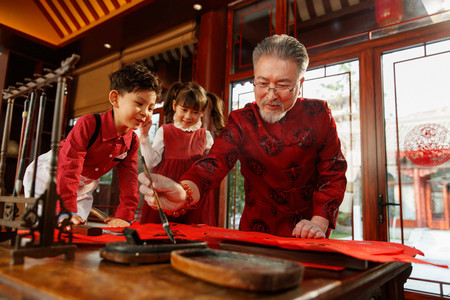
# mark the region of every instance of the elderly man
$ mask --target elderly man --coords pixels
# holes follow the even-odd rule
[[[240,230],[264,232],[281,236],[293,236],[305,238],[323,238],[328,236],[330,228],[334,228],[339,207],[343,199],[346,186],[345,172],[347,167],[345,159],[341,152],[334,119],[325,101],[300,98],[300,90],[309,60],[305,47],[294,38],[286,35],[275,35],[265,39],[255,47],[253,54],[255,102],[230,113],[228,124],[217,138],[209,154],[198,162],[183,175],[179,184],[160,176],[152,175],[165,212],[176,215],[182,213],[187,209],[195,209],[197,203],[209,188],[217,187],[239,158],[241,165],[241,172],[245,179],[245,206],[240,223]],[[156,209],[156,204],[147,178],[141,174],[139,178],[142,184],[140,189],[149,205]]]

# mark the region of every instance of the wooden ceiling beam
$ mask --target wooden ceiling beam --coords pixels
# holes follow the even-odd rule
[[[107,6],[104,2],[103,0],[97,0],[97,2],[103,11],[104,14],[107,15],[110,13],[110,12]]]
[[[87,17],[81,8],[76,0],[70,0],[70,1],[72,5],[75,9],[80,17],[81,17],[85,24],[85,25],[89,25],[90,23],[89,19]]]
[[[86,6],[96,22],[99,18],[99,16],[96,11],[92,5],[89,0],[83,0],[83,2]]]
[[[65,34],[61,31],[59,27],[48,12],[47,11],[40,1],[41,0],[35,0],[35,4],[37,5],[39,9],[48,21],[60,38],[64,38]]]
[[[326,13],[331,12],[333,11],[332,6],[330,2],[330,0],[323,0],[322,3],[323,1],[323,5]]]
[[[72,30],[60,12],[56,7],[52,0],[45,0],[47,4],[53,12],[58,20],[62,25],[66,31],[70,34],[73,32]]]
[[[64,11],[71,21],[73,25],[74,25],[77,30],[79,30],[81,29],[81,25],[79,23],[76,19],[75,17],[66,4],[63,0],[58,0],[59,5],[63,8]]]
[[[120,7],[120,5],[117,0],[111,0],[111,2],[113,5],[115,9],[119,9]]]

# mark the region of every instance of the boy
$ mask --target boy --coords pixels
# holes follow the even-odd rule
[[[151,120],[154,106],[161,93],[162,86],[158,76],[139,64],[131,64],[109,75],[110,87],[109,100],[113,108],[104,113],[99,114],[101,120],[96,120],[97,117],[91,114],[80,117],[66,139],[61,142],[58,164],[57,179],[57,191],[63,201],[66,208],[73,213],[71,220],[73,224],[85,223],[92,207],[93,199],[92,193],[98,185],[100,177],[116,166],[118,171],[120,195],[120,202],[114,218],[109,218],[105,221],[109,227],[127,227],[134,218],[135,210],[138,204],[139,198],[137,174],[139,141],[137,136],[133,131]],[[39,157],[35,194],[36,198],[44,192],[48,181],[48,172],[45,168],[49,168],[50,152]],[[29,196],[34,162],[27,169],[24,179],[25,194]]]

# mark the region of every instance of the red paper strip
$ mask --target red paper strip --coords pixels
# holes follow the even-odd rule
[[[448,266],[442,265],[438,265],[415,258],[414,256],[419,255],[424,256],[423,252],[417,249],[402,244],[377,241],[360,241],[328,239],[304,239],[285,237],[281,237],[258,232],[247,232],[203,225],[188,225],[171,223],[171,227],[174,234],[175,239],[184,239],[204,241],[212,245],[216,245],[222,241],[231,240],[277,247],[286,249],[342,253],[349,256],[364,260],[383,263],[388,262],[397,261],[409,263],[415,263],[428,264],[448,268]],[[141,239],[163,239],[167,238],[161,224],[145,224],[141,225],[136,223],[130,227],[136,230]],[[94,243],[99,244],[117,241],[125,241],[125,237],[106,234],[95,237],[83,236],[74,234],[74,243]]]

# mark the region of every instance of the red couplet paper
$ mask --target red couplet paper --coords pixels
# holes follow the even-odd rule
[[[382,263],[396,261],[410,263],[434,264],[419,259],[414,256],[418,255],[424,256],[422,251],[402,244],[377,241],[361,241],[329,239],[304,239],[292,237],[282,237],[264,233],[256,232],[248,232],[209,226],[205,225],[189,225],[174,223],[170,224],[175,239],[184,239],[205,241],[209,245],[213,247],[224,241],[237,241],[276,247],[293,250],[315,251],[339,253],[359,259]],[[136,223],[130,227],[136,230],[142,240],[152,239],[166,239],[167,237],[161,224],[145,224],[141,225]],[[125,237],[108,234],[93,237],[74,234],[73,239],[74,243],[104,244],[109,242],[120,241],[125,241]],[[448,266],[442,265],[435,265],[441,267],[448,268]]]

